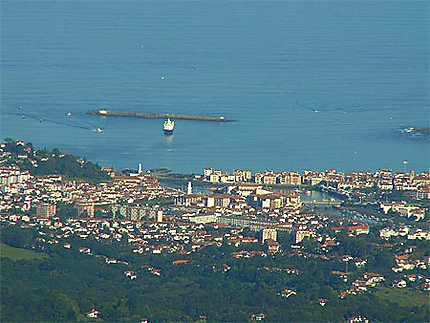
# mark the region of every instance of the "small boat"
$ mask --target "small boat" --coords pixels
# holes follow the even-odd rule
[[[166,135],[170,135],[173,134],[174,129],[175,125],[175,122],[169,118],[168,119],[164,121],[163,126],[163,130]]]
[[[72,114],[71,112],[67,112],[65,115],[69,117],[73,115]]]
[[[42,122],[45,120],[42,118],[41,117],[39,121]]]
[[[24,115],[22,115],[22,119],[25,119],[27,117]]]
[[[101,128],[96,128],[95,131],[99,133],[102,133],[103,131],[103,129]]]
[[[410,127],[405,129],[401,132],[407,133],[411,133],[415,131],[415,128],[414,127]]]

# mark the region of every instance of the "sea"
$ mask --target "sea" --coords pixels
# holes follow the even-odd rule
[[[180,1],[149,1],[1,0],[1,85],[0,136],[30,141],[38,148],[57,148],[117,169],[135,168],[141,162],[144,169],[166,168],[179,173],[201,173],[204,167],[213,167],[227,171],[237,168],[259,171],[264,169],[302,171],[306,169],[323,170],[333,168],[345,171],[389,168],[398,171],[421,171],[430,169],[429,135],[403,131],[412,126],[429,127],[429,2],[412,0],[368,1],[326,0],[275,1],[265,0],[234,1],[212,0]],[[100,109],[219,116],[236,120],[230,123],[176,120],[175,134],[166,137],[162,131],[163,120],[153,120],[89,116],[84,113]]]

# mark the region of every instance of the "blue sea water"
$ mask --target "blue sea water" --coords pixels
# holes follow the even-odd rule
[[[429,138],[424,135],[403,134],[400,130],[410,126],[429,126],[429,18],[428,1],[136,1],[9,1],[1,0],[1,137],[21,138],[31,141],[38,147],[57,148],[117,168],[135,168],[139,161],[147,168],[165,167],[178,172],[200,172],[206,165],[228,170],[233,168],[291,170],[338,168],[344,170],[372,170],[385,167],[397,170],[429,169]],[[238,121],[225,124],[177,120],[174,136],[167,137],[162,134],[162,120],[111,118],[88,116],[84,112],[101,108],[124,111],[158,112],[224,116]],[[104,128],[104,133],[93,132],[96,127]],[[72,118],[64,115],[72,111]]]

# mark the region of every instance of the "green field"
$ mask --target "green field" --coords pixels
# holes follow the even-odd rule
[[[398,303],[401,306],[405,306],[409,307],[413,306],[428,305],[430,304],[430,297],[424,293],[419,291],[415,291],[406,289],[392,288],[388,288],[384,287],[386,288],[381,288],[376,292],[376,296],[381,299],[388,300]]]
[[[31,250],[24,249],[12,247],[2,243],[0,243],[0,256],[9,258],[13,260],[18,260],[25,259],[23,260],[40,259],[46,258],[48,257],[46,254],[42,253],[38,253]]]

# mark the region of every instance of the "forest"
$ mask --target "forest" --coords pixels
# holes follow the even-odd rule
[[[45,148],[38,150],[33,147],[32,143],[29,142],[24,145],[19,144],[14,140],[6,137],[5,142],[6,144],[5,151],[11,153],[9,161],[6,163],[13,164],[18,164],[24,170],[28,170],[33,175],[50,175],[54,174],[63,175],[66,179],[73,180],[84,180],[93,183],[98,183],[102,181],[106,181],[110,179],[107,173],[103,171],[99,165],[74,155],[62,153],[59,149],[55,148],[51,151]],[[17,156],[28,156],[25,158],[20,158]]]

